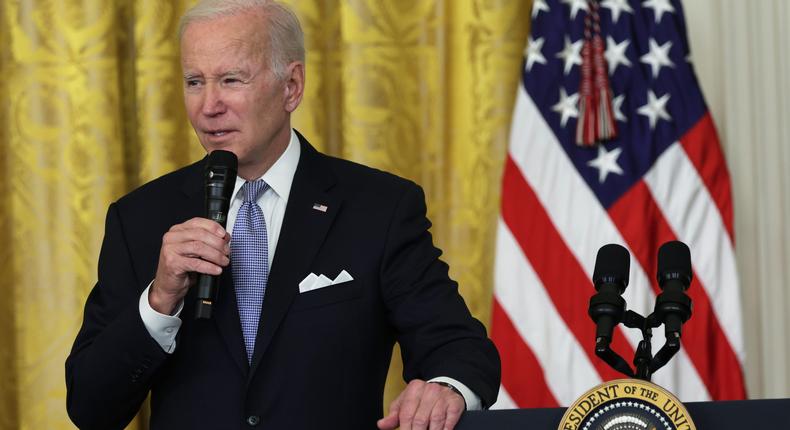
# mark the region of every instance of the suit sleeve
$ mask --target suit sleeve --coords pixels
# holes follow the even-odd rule
[[[66,363],[67,407],[70,418],[80,429],[122,429],[132,420],[149,392],[153,375],[166,359],[166,354],[149,334],[143,323],[139,312],[138,301],[145,284],[141,285],[134,271],[123,230],[117,204],[112,204],[108,211],[105,228],[105,235],[99,259],[98,281],[88,297],[85,307],[83,322]]]
[[[493,342],[487,337],[484,326],[472,316],[458,290],[457,283],[449,278],[447,264],[440,260],[441,251],[432,244],[423,191],[413,183],[408,183],[396,206],[389,228],[381,272],[382,292],[388,311],[388,317],[395,328],[404,363],[404,380],[429,379],[440,376],[451,377],[463,383],[481,398],[484,407],[488,407],[496,401],[500,379],[500,359]]]

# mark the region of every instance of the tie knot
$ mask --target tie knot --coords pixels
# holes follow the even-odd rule
[[[248,181],[243,184],[241,190],[243,197],[243,202],[256,202],[260,194],[266,191],[269,187],[267,183],[261,179],[259,179],[252,182]]]

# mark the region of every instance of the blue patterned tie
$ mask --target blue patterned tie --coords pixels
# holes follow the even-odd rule
[[[269,187],[263,180],[257,180],[253,182],[246,182],[241,189],[243,201],[234,224],[231,243],[231,250],[232,272],[242,330],[246,348],[248,362],[251,362],[255,344],[255,340],[267,282],[269,269],[268,258],[268,241],[266,223],[261,209],[257,202],[258,196],[265,192]]]

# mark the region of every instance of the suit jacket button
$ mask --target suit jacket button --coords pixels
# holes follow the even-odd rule
[[[260,417],[256,415],[251,415],[247,417],[246,422],[249,426],[254,426],[258,425],[260,421]]]

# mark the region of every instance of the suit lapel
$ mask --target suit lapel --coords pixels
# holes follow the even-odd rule
[[[304,278],[332,223],[341,206],[341,199],[329,192],[335,181],[334,176],[329,170],[323,157],[299,135],[301,143],[301,153],[285,212],[284,219],[269,277],[256,339],[255,349],[251,365],[250,377],[252,376],[276,333],[277,329],[298,291],[298,283]],[[314,204],[326,205],[326,211],[313,209]]]
[[[232,276],[232,269],[230,265],[222,271],[220,278],[220,286],[214,306],[212,319],[218,331],[230,354],[242,373],[246,374],[249,370],[243,338]],[[205,216],[205,198],[203,190],[203,171],[206,159],[202,163],[198,163],[197,175],[190,175],[184,184],[183,190],[187,196],[186,213],[183,219],[186,220],[196,216]],[[196,292],[193,288],[185,298],[183,318],[193,320],[196,296]],[[193,324],[209,324],[208,321],[194,321]]]

